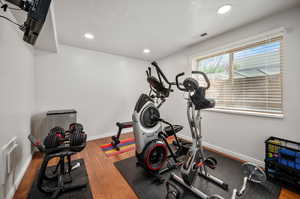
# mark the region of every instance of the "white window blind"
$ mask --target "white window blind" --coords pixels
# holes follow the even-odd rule
[[[211,81],[211,87],[207,92],[208,97],[214,98],[216,101],[216,108],[221,109],[256,112],[262,113],[279,114],[283,114],[282,99],[282,43],[283,39],[281,36],[257,42],[239,48],[228,50],[224,52],[204,58],[200,58],[196,60],[197,65],[196,69],[206,73]]]

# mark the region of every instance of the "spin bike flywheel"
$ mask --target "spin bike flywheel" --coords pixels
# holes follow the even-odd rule
[[[158,139],[152,141],[147,145],[146,146],[141,156],[141,158],[138,158],[143,164],[147,170],[153,171],[157,171],[161,169],[164,165],[166,160],[167,160],[168,152],[166,144],[162,141]]]

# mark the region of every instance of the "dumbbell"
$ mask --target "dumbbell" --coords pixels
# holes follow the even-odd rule
[[[44,141],[44,145],[46,149],[58,147],[61,143],[70,144],[70,146],[79,146],[85,143],[87,138],[87,136],[83,130],[83,125],[82,125],[78,123],[72,123],[71,125],[70,123],[69,129],[66,133],[63,128],[59,127],[58,126],[51,129],[48,135],[45,139]]]
[[[63,143],[68,144],[70,144],[70,146],[79,146],[85,143],[87,138],[87,136],[85,133],[81,132],[76,132],[72,134],[71,134],[69,138],[67,139],[61,138],[55,134],[50,134],[46,137],[44,141],[44,145],[46,149],[55,148],[59,146],[59,145]]]

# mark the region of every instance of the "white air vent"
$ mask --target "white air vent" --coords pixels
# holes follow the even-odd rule
[[[7,167],[7,174],[9,174],[15,169],[16,163],[15,164],[16,160],[15,162],[16,158],[16,150],[18,145],[16,144],[14,144],[12,148],[6,153]]]
[[[16,143],[17,138],[15,137],[7,144],[1,148],[0,157],[0,171],[1,169],[0,176],[0,182],[1,184],[5,184],[8,176],[15,168],[16,164],[16,156],[17,142]]]

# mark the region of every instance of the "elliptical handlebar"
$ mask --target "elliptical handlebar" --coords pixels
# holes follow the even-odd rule
[[[150,64],[155,68],[153,73],[156,73],[157,78],[152,73],[151,67],[148,67],[147,72],[146,70],[147,80],[150,85],[150,89],[149,96],[151,96],[152,92],[154,93],[153,98],[156,97],[161,99],[169,97],[169,93],[174,91],[171,87],[177,84],[174,82],[170,82],[162,71],[157,63],[157,62],[154,61]]]
[[[159,75],[161,75],[164,80],[169,86],[170,88],[172,85],[176,85],[176,83],[174,82],[170,82],[160,68],[157,63],[157,62],[154,61],[150,64],[155,67]]]

